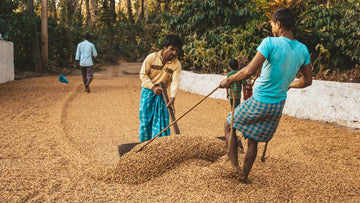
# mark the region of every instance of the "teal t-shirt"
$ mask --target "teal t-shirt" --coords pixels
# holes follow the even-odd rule
[[[260,44],[257,49],[266,59],[262,67],[260,77],[256,81],[254,86],[253,97],[258,101],[264,103],[277,103],[287,98],[287,93],[289,85],[294,79],[300,68],[301,67],[310,63],[310,55],[307,46],[295,40],[291,40],[284,37],[267,37]]]

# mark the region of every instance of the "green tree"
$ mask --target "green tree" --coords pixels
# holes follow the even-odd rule
[[[236,43],[235,35],[239,35],[239,32],[243,32],[249,20],[258,18],[258,14],[249,9],[249,5],[250,1],[232,0],[227,1],[217,0],[207,0],[205,1],[199,0],[175,1],[175,6],[172,13],[165,13],[162,24],[164,26],[163,35],[170,32],[177,33],[184,38],[184,55],[182,59],[185,68],[205,72],[214,72],[216,73],[223,72],[227,65],[229,59],[238,55],[241,51]],[[252,25],[257,23],[251,20]]]
[[[324,71],[321,67],[328,69],[336,69],[334,68],[346,69],[353,68],[355,65],[360,63],[360,2],[356,3],[351,1],[329,7],[317,6],[313,7],[306,12],[303,12],[300,16],[299,28],[301,32],[307,34],[298,35],[297,38],[305,43],[308,47],[313,56],[313,60],[317,62],[314,67],[316,71],[320,71],[320,75]]]

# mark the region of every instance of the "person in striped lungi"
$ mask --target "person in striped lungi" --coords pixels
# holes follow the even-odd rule
[[[237,82],[236,82],[232,84],[230,88],[227,88],[227,98],[228,98],[230,102],[231,108],[236,108],[241,102],[241,93],[242,87],[246,84],[246,80],[243,81]],[[231,59],[229,63],[229,64],[231,70],[227,75],[227,77],[237,73],[241,68],[245,67],[245,65],[240,66],[239,62],[235,59]],[[245,150],[240,139],[238,142],[238,144],[241,149],[241,150]],[[236,129],[233,129],[233,133],[235,134],[236,137]]]
[[[175,113],[174,103],[179,87],[181,71],[181,64],[177,57],[178,53],[181,51],[183,43],[179,36],[175,35],[168,35],[164,41],[162,50],[150,54],[145,58],[140,71],[140,78],[142,82],[142,87],[139,114],[140,123],[139,132],[140,143],[149,140],[154,137],[169,125],[169,114],[167,108],[168,107],[172,108]],[[168,103],[166,104],[162,95],[162,90],[159,85],[162,81],[165,89],[170,86],[170,98]],[[168,129],[159,136],[161,137],[170,135],[170,129]]]
[[[230,126],[233,117],[233,127],[242,133],[244,138],[248,140],[248,148],[246,153],[242,171],[243,177],[243,181],[247,181],[251,169],[257,155],[257,150],[258,142],[266,142],[272,139],[273,135],[277,128],[280,120],[287,95],[287,91],[291,88],[304,88],[312,84],[312,71],[310,63],[310,55],[306,46],[295,39],[292,31],[295,25],[295,19],[289,8],[281,8],[274,12],[271,17],[271,22],[272,32],[274,36],[265,38],[257,48],[257,53],[248,65],[235,74],[221,81],[220,87],[227,88],[237,81],[241,81],[250,77],[254,74],[261,68],[261,74],[254,84],[253,95],[247,100],[243,102],[235,109],[234,114],[230,113],[225,124],[225,134],[229,148],[228,155],[230,159],[232,167],[239,170],[237,147],[237,139],[230,136]],[[298,80],[294,80],[298,72],[302,73]]]
[[[242,81],[236,82],[231,85],[231,88],[227,88],[227,98],[229,99],[231,107],[234,105],[235,109],[241,102],[241,97],[242,87],[246,84],[246,80],[244,80]],[[227,77],[237,73],[240,69],[244,67],[245,66],[240,66],[237,60],[235,59],[231,59],[229,63],[231,70],[227,75]],[[234,95],[232,94],[233,92],[234,94]],[[232,88],[232,92],[231,90]]]

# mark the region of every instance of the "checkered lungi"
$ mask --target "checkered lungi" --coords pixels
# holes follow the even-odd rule
[[[282,111],[285,104],[285,100],[281,101],[277,103],[271,104],[262,103],[257,101],[252,97],[247,100],[241,103],[234,111],[234,117],[233,126],[236,130],[241,131],[245,139],[249,137],[259,142],[265,142],[271,140],[278,126],[280,119],[282,115]],[[231,113],[227,117],[227,123],[231,124]]]
[[[169,113],[166,107],[166,104],[164,100],[162,95],[155,95],[153,91],[149,89],[142,87],[140,106],[139,117],[140,120],[139,135],[140,142],[143,142],[149,140],[157,135],[162,130],[169,125]],[[170,128],[169,128],[158,137],[166,136],[170,135]]]

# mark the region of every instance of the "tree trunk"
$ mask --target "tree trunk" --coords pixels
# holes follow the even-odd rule
[[[124,5],[123,8],[124,13],[127,15],[127,6],[128,0],[123,0]]]
[[[86,24],[87,26],[91,26],[92,24],[90,10],[89,0],[87,0],[85,1],[86,13],[86,19],[85,17]]]
[[[47,4],[47,0],[42,0],[41,2],[42,6],[41,13],[41,45],[42,43],[41,49],[41,53],[42,65],[43,69],[46,69],[48,65],[48,23]]]
[[[118,0],[118,13],[119,13],[123,12],[123,8],[122,3],[121,5],[122,0]]]
[[[135,9],[136,13],[135,22],[138,22],[140,17],[140,8],[141,10],[139,0],[135,0]]]
[[[42,72],[41,60],[40,55],[39,41],[38,39],[36,27],[38,27],[34,25],[33,28],[33,52],[35,63],[35,72],[40,73]],[[28,7],[32,21],[35,22],[35,16],[33,4],[33,0],[28,0]]]
[[[97,27],[97,13],[98,7],[97,0],[90,0],[90,6],[91,16],[92,26],[95,30]]]
[[[73,7],[72,0],[67,0],[65,4],[65,13],[66,13],[65,17],[65,21],[66,25],[71,26],[72,22],[73,12],[74,11]]]
[[[140,17],[138,18],[143,19],[144,17],[144,0],[140,0],[140,10],[141,8],[140,13]]]
[[[116,20],[115,4],[115,0],[110,0],[110,6],[111,18],[113,24]]]
[[[82,21],[83,19],[82,15],[83,11],[82,7],[83,3],[84,0],[81,0],[79,3],[79,0],[77,0],[73,3],[76,3],[74,11],[74,18],[76,18],[76,22],[79,23],[80,21],[82,26],[83,25]]]
[[[132,12],[131,1],[132,0],[126,0],[127,8],[127,12],[129,23],[134,24],[134,20]]]
[[[79,5],[79,0],[75,0],[73,3],[74,10],[73,11],[73,15],[76,15],[78,7],[80,6],[80,15],[81,13],[81,8],[83,0],[81,0],[80,4]]]
[[[148,19],[148,1],[146,0],[144,0],[145,2],[144,1],[145,5],[145,23],[147,23]]]

